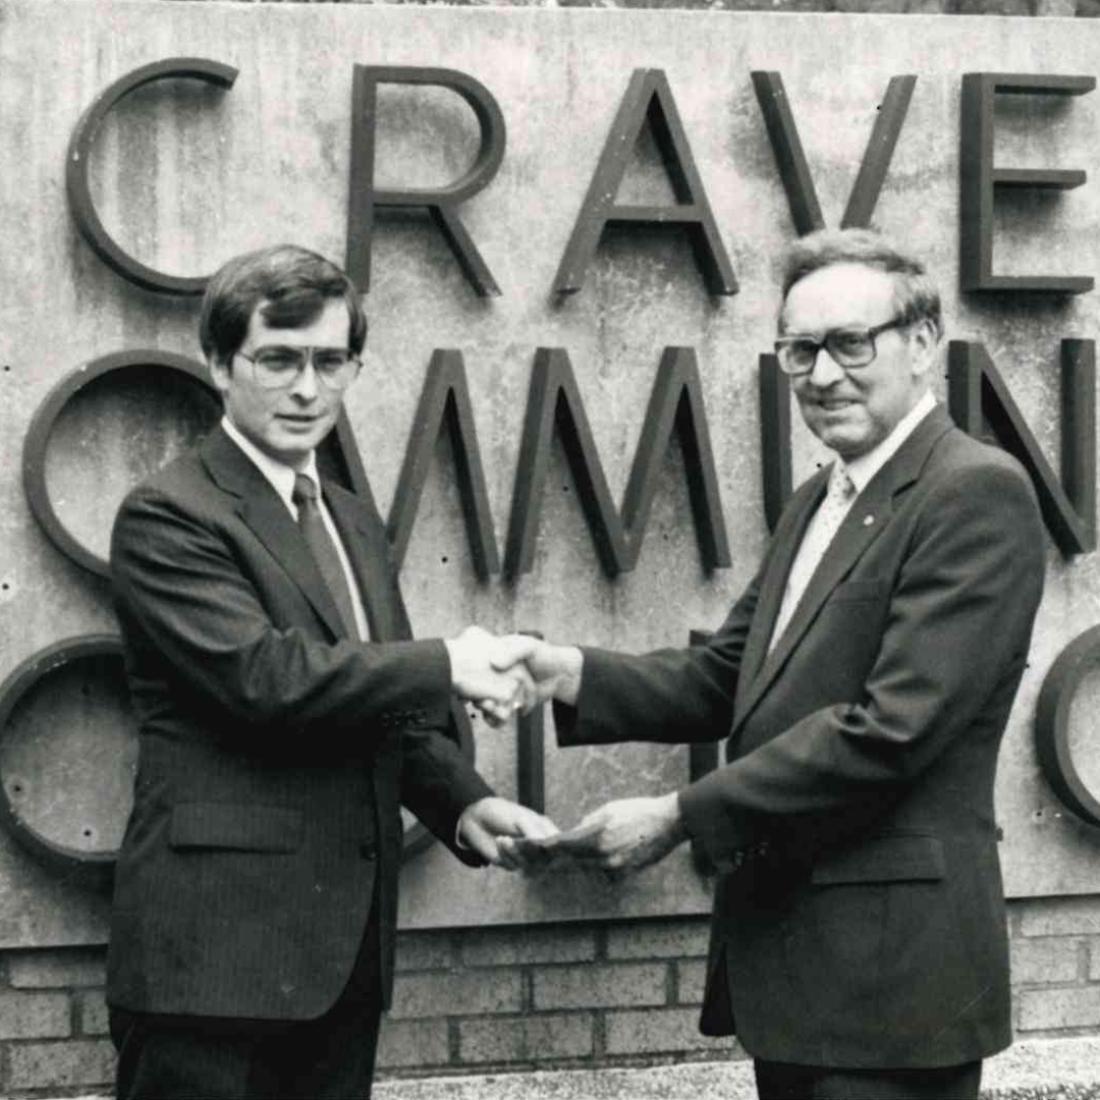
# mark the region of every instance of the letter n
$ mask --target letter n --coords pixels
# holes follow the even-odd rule
[[[1096,545],[1096,463],[1095,346],[1092,340],[1065,339],[1061,343],[1061,419],[1062,437],[1061,482],[1056,478],[989,355],[980,343],[951,341],[948,356],[949,406],[953,418],[965,431],[977,437],[990,435],[1021,462],[1035,486],[1044,522],[1064,556],[1092,551]]]

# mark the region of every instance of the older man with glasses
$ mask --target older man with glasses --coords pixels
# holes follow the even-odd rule
[[[476,700],[499,718],[513,707],[517,680],[494,671],[519,646],[472,628],[453,640],[407,641],[409,633],[383,525],[372,504],[319,476],[315,451],[338,419],[346,390],[358,375],[367,327],[359,295],[341,270],[307,249],[284,245],[232,259],[211,279],[200,318],[200,340],[226,415],[208,439],[129,494],[114,525],[111,560],[140,746],[134,805],[117,866],[108,973],[111,1032],[119,1051],[119,1098],[344,1098],[369,1096],[380,1013],[390,999],[404,802],[466,863],[517,866],[515,855],[499,851],[497,836],[545,836],[554,827],[542,816],[494,795],[458,750],[451,717],[454,696]]]
[[[618,871],[654,862],[691,837],[719,868],[702,1028],[707,1034],[736,1034],[754,1060],[761,1100],[977,1097],[983,1059],[1011,1042],[1008,952],[992,793],[998,748],[1025,663],[1044,573],[1044,533],[1031,485],[1013,458],[959,431],[930,393],[941,330],[939,295],[920,263],[868,230],[815,233],[797,243],[788,259],[776,352],[810,430],[834,453],[834,460],[797,490],[783,514],[756,577],[706,646],[635,656],[543,643],[526,660],[541,697],[554,696],[559,740],[566,745],[635,740],[677,742],[728,739],[726,765],[670,795],[614,801],[593,812],[563,841],[578,857]]]

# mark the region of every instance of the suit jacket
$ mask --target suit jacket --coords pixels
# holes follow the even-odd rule
[[[449,845],[464,806],[491,792],[446,735],[452,724],[449,661],[441,641],[389,641],[373,645],[345,639],[337,610],[294,520],[265,477],[220,428],[195,451],[177,460],[126,497],[113,530],[111,562],[140,747],[133,809],[118,859],[108,967],[108,999],[117,1007],[153,1013],[282,1020],[315,1018],[332,1005],[346,985],[377,892],[383,1002],[389,1003],[402,831],[399,803],[404,802]],[[383,526],[371,503],[325,482],[324,495],[356,574],[374,640],[409,637]]]
[[[619,740],[690,741],[728,737],[726,764],[679,793],[684,822],[719,868],[702,1026],[710,1034],[734,1033],[757,1058],[820,1066],[898,1068],[957,1064],[986,1056],[1010,1043],[1008,945],[992,802],[997,750],[1025,663],[1044,572],[1044,536],[1032,488],[1014,459],[960,432],[939,408],[922,421],[855,502],[822,560],[781,640],[767,652],[791,560],[828,481],[828,468],[812,478],[791,498],[755,578],[706,647],[631,657],[587,649],[577,709],[559,708],[559,738],[565,745]]]

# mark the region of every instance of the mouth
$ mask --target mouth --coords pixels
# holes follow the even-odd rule
[[[292,430],[305,431],[315,427],[321,422],[322,417],[318,415],[296,414],[276,414],[275,420],[284,426]]]
[[[839,412],[855,406],[859,403],[853,399],[837,398],[822,398],[814,401],[814,404],[823,411],[828,412]]]

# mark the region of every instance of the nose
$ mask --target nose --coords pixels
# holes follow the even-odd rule
[[[826,388],[845,378],[845,372],[833,359],[823,344],[818,350],[812,368],[804,377],[817,388]]]
[[[305,364],[296,377],[290,389],[292,396],[304,402],[311,401],[317,397],[319,390],[319,385],[311,354]]]

